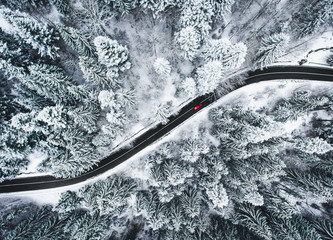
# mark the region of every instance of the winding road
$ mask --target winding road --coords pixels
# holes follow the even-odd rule
[[[124,162],[142,150],[167,134],[192,116],[200,111],[212,103],[217,100],[212,93],[197,98],[190,102],[179,111],[177,115],[171,116],[168,123],[164,125],[160,124],[156,127],[144,133],[135,139],[130,149],[122,149],[113,153],[109,156],[105,158],[96,166],[91,170],[77,177],[65,179],[59,179],[49,176],[32,177],[26,178],[21,178],[5,181],[0,184],[0,193],[5,193],[27,191],[46,189],[61,187],[80,183],[105,172]],[[237,89],[247,85],[259,82],[280,79],[298,79],[324,81],[328,81],[333,82],[333,69],[304,66],[275,66],[264,69],[248,72],[248,76],[245,80],[245,84],[237,87]],[[201,103],[202,107],[195,111],[193,107]]]

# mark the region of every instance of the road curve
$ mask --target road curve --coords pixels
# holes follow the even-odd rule
[[[77,177],[65,179],[57,179],[51,176],[46,176],[22,178],[4,181],[4,182],[0,184],[0,194],[5,193],[27,191],[46,189],[61,187],[80,183],[105,172],[110,169],[111,169],[125,161],[168,133],[193,115],[200,111],[211,103],[217,100],[212,93],[200,96],[189,103],[180,110],[177,115],[171,116],[168,123],[164,125],[160,124],[156,127],[144,133],[135,139],[130,149],[121,149],[113,153],[109,156],[105,158],[96,166],[91,170]],[[251,84],[259,82],[280,79],[298,79],[324,81],[328,81],[333,82],[333,69],[304,66],[273,66],[263,70],[249,71],[248,76],[245,80],[245,84],[237,87],[238,88]],[[192,108],[201,103],[202,105],[201,109],[195,110]]]

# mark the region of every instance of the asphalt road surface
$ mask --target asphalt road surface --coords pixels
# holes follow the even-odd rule
[[[0,184],[0,193],[4,193],[37,190],[61,187],[82,182],[105,172],[122,163],[162,137],[168,134],[171,130],[175,128],[195,114],[202,110],[213,102],[217,100],[214,94],[212,93],[197,98],[190,102],[179,111],[178,114],[170,117],[168,123],[164,125],[160,124],[156,127],[144,133],[135,139],[130,149],[121,149],[113,153],[109,156],[105,158],[96,166],[91,170],[77,177],[65,179],[57,179],[51,176],[43,176],[37,177],[21,178],[5,181]],[[281,79],[299,79],[325,81],[333,81],[333,68],[331,69],[305,66],[278,66],[274,67],[270,67],[263,70],[258,70],[251,72],[249,72],[244,85],[237,87],[238,88],[254,83],[265,81]],[[193,108],[201,103],[203,105],[198,110],[194,110]]]

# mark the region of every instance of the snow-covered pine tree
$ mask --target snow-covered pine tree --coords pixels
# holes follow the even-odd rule
[[[264,197],[265,201],[264,205],[269,213],[269,214],[275,218],[286,219],[291,219],[293,215],[299,214],[299,210],[298,206],[291,203],[285,198],[281,196],[277,190],[268,190],[264,191]]]
[[[262,238],[262,239],[269,240],[273,239],[272,236],[272,232],[270,227],[267,222],[267,218],[265,217],[260,209],[258,209],[252,205],[248,204],[242,204],[238,209],[237,217],[247,228],[258,236]]]
[[[103,214],[109,214],[119,207],[126,206],[128,201],[131,196],[135,192],[136,184],[132,179],[126,179],[116,176],[114,177],[110,177],[105,180],[98,181],[93,184],[80,189],[80,195],[83,200],[83,206],[93,211],[98,210]]]
[[[300,137],[298,138],[293,139],[293,146],[297,149],[306,153],[312,154],[316,153],[319,154],[323,154],[329,151],[333,151],[333,147],[328,143],[324,140],[318,137],[313,138],[305,137]]]
[[[262,69],[273,63],[278,59],[284,54],[289,42],[290,37],[287,34],[283,33],[277,33],[272,35],[264,37],[261,42],[261,45],[257,54],[257,60],[254,67]]]
[[[230,46],[228,52],[222,56],[221,60],[222,62],[223,67],[233,71],[239,68],[245,60],[246,52],[247,54],[247,49],[246,45],[240,42]]]
[[[14,66],[18,68],[25,67],[29,64],[30,64],[30,56],[25,52],[23,53],[21,48],[26,46],[21,46],[19,44],[15,38],[10,35],[5,34],[0,28],[0,38],[4,37],[4,39],[0,41],[0,57],[3,61],[7,61],[8,64],[12,64]]]
[[[227,167],[220,157],[213,155],[208,152],[205,156],[201,156],[197,162],[198,170],[200,174],[201,182],[200,180],[200,185],[204,187],[209,187],[213,185],[217,185],[222,177],[222,175],[227,175],[229,172]]]
[[[135,105],[135,104],[137,101],[135,94],[135,90],[133,89],[127,90],[123,88],[120,88],[116,93],[116,99],[119,103],[119,104],[124,107],[128,106],[127,107]]]
[[[103,90],[99,92],[98,98],[100,105],[101,108],[104,109],[108,107],[111,108],[116,104],[115,95],[115,93],[111,90]],[[119,109],[118,106],[117,109]]]
[[[30,75],[23,79],[20,78],[20,81],[25,85],[32,90],[36,91],[40,95],[49,98],[56,103],[60,104],[74,102],[77,100],[82,100],[81,98],[86,96],[81,94],[79,88],[73,84],[72,79],[65,75],[63,71],[58,67],[51,65],[42,64],[38,65],[37,64],[29,66]]]
[[[26,11],[30,12],[39,8],[43,7],[47,7],[49,3],[48,0],[2,0],[1,3],[6,6],[13,10],[13,11],[18,10],[26,12]]]
[[[119,44],[116,40],[113,40],[107,37],[101,36],[99,36],[94,39],[94,44],[96,48],[98,54],[98,58],[100,62],[110,68],[115,68],[121,71],[124,71],[130,69],[131,65],[131,64],[128,59],[128,50],[126,46],[123,46]]]
[[[240,42],[235,44],[231,44],[231,43],[227,38],[216,39],[209,40],[204,48],[204,58],[205,62],[216,61],[221,61],[223,66],[223,68],[225,68],[229,70],[235,70],[241,66],[241,64],[245,61],[246,51],[247,53],[247,48],[244,44]]]
[[[180,24],[182,28],[185,28],[190,26],[194,27],[199,31],[200,35],[204,38],[208,35],[211,28],[210,24],[212,23],[212,19],[214,15],[213,6],[212,6],[210,1],[208,0],[191,0],[187,2],[186,2],[182,9],[180,20]]]
[[[10,125],[15,128],[18,129],[20,129],[27,133],[32,133],[33,131],[37,131],[37,127],[36,120],[34,119],[36,116],[36,112],[34,111],[32,111],[28,113],[21,113],[23,112],[18,113],[13,116],[12,117],[10,121],[11,122]]]
[[[181,159],[187,162],[196,162],[199,158],[201,153],[202,154],[207,154],[209,150],[208,146],[199,140],[198,139],[188,138],[189,139],[185,139],[179,149],[180,151],[180,155]]]
[[[118,135],[122,135],[124,131],[123,127],[119,126],[121,125],[116,125],[106,124],[104,125],[102,125],[101,129],[103,133],[103,134],[107,135],[110,139],[114,140]]]
[[[82,200],[74,191],[68,191],[61,193],[60,198],[57,203],[55,207],[56,210],[60,213],[65,213],[76,209],[80,204]]]
[[[177,232],[179,232],[180,231],[182,226],[184,223],[185,218],[183,210],[181,207],[179,202],[177,201],[172,201],[170,208],[169,214],[170,212],[169,218],[170,216],[169,222],[172,223],[171,225],[173,229]]]
[[[168,60],[167,60],[163,58],[157,58],[154,62],[153,67],[156,73],[160,75],[165,77],[169,75],[171,71],[171,66]]]
[[[309,111],[315,110],[316,108],[321,109],[329,109],[329,98],[325,96],[311,96],[311,91],[299,91],[294,93],[294,95],[290,98],[284,99],[277,104],[273,109],[273,113],[278,121],[285,122],[289,120],[297,120],[301,116],[305,114]]]
[[[44,108],[38,114],[35,119],[38,121],[41,121],[45,123],[49,126],[51,126],[55,129],[60,129],[67,128],[69,123],[68,121],[67,110],[61,105],[57,105],[55,106],[48,106]]]
[[[219,61],[211,61],[202,66],[197,69],[197,75],[196,79],[198,88],[198,92],[199,90],[201,94],[204,94],[209,93],[214,91],[220,82],[223,74],[224,70],[222,63]]]
[[[49,0],[51,3],[52,4],[54,5],[58,12],[64,15],[68,13],[69,13],[70,9],[69,0]]]
[[[81,27],[80,29],[91,37],[95,37],[97,35],[104,34],[108,34],[106,30],[107,26],[110,24],[110,20],[114,15],[114,11],[112,11],[110,4],[103,4],[102,1],[88,0],[80,0],[80,5],[76,5],[75,9],[73,11],[75,19],[79,23]]]
[[[180,90],[180,94],[185,96],[189,98],[193,98],[197,93],[198,92],[195,80],[193,78],[189,77],[188,77],[181,81]]]
[[[175,38],[176,44],[178,44],[180,48],[184,53],[184,58],[188,60],[193,60],[197,53],[201,45],[201,38],[200,34],[196,28],[192,26],[188,26],[183,28],[176,34]]]
[[[314,173],[309,171],[305,172],[301,171],[297,169],[289,169],[285,172],[287,173],[286,178],[291,184],[293,187],[290,188],[295,188],[296,186],[297,195],[301,200],[308,199],[311,195],[316,197],[322,201],[326,201],[331,198],[332,194],[331,188],[324,183],[321,179],[314,175]]]
[[[66,231],[70,236],[71,239],[76,240],[92,240],[92,239],[96,240],[102,238],[106,233],[105,234],[107,227],[107,219],[105,215],[101,215],[99,211],[92,212],[94,213],[87,212],[82,215],[77,219],[73,219],[73,220],[66,230]]]
[[[111,0],[109,1],[113,3],[113,8],[117,10],[121,15],[122,16],[127,14],[137,6],[137,2],[139,1],[127,0]],[[141,5],[142,3],[144,1],[140,1]]]
[[[207,187],[205,190],[208,197],[212,202],[213,203],[213,207],[217,209],[217,210],[222,209],[226,206],[228,205],[229,201],[227,193],[224,187],[223,188],[223,184],[220,183]]]
[[[181,0],[157,0],[159,1],[151,0],[140,0],[139,3],[140,7],[151,11],[153,15],[154,18],[157,18],[160,13],[164,11],[168,8],[176,6],[179,7],[181,6],[182,2]]]
[[[117,125],[123,127],[124,127],[126,122],[128,122],[128,118],[124,112],[120,109],[114,110],[116,109],[112,109],[109,113],[107,113],[106,117],[107,121],[111,124],[111,126]]]
[[[203,57],[206,63],[207,62],[218,60],[218,61],[222,60],[223,56],[226,55],[231,45],[231,42],[226,38],[223,38],[219,39],[212,39],[208,41],[207,42],[204,46],[203,49]]]
[[[319,31],[321,26],[328,23],[332,24],[333,18],[332,11],[333,5],[332,1],[328,0],[317,0],[319,1],[310,2],[313,4],[303,6],[300,11],[295,13],[293,16],[293,20],[294,20],[292,25],[298,33],[298,38],[301,38]]]
[[[57,25],[57,28],[62,38],[68,46],[69,46],[74,50],[80,54],[78,55],[84,56],[88,58],[94,57],[96,56],[94,47],[93,46],[90,42],[88,37],[77,29],[70,27],[59,25]]]
[[[167,103],[165,104],[158,104],[154,106],[153,113],[155,116],[153,120],[160,123],[165,124],[168,122],[168,118],[170,115],[170,113],[171,103]]]
[[[108,78],[106,73],[107,69],[91,58],[83,57],[79,57],[79,63],[81,70],[83,73],[86,81],[91,83],[95,85],[100,90],[107,89],[111,87],[112,85],[112,81]]]
[[[213,6],[213,10],[215,14],[214,17],[215,18],[219,20],[223,20],[224,22],[226,14],[231,13],[231,10],[232,6],[235,2],[235,0],[210,0],[210,4]]]
[[[192,187],[188,187],[183,193],[181,196],[181,206],[185,213],[189,218],[194,218],[200,214],[201,208],[201,200],[198,193],[196,189]]]
[[[55,44],[59,38],[53,28],[45,24],[39,22],[28,15],[27,14],[18,12],[18,11],[14,12],[6,8],[0,8],[0,13],[4,18],[12,27],[18,37],[19,36],[22,41],[32,46],[32,48],[38,50],[39,54],[43,57],[44,56],[48,56],[54,60],[57,56],[57,52],[58,48]]]
[[[96,132],[97,130],[97,121],[100,115],[100,110],[92,106],[81,106],[69,111],[68,110],[68,115],[73,119],[74,123],[86,130],[89,133]]]

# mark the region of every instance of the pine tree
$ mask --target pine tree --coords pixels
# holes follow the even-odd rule
[[[55,207],[56,210],[60,213],[66,213],[76,209],[80,204],[82,200],[83,199],[78,196],[77,196],[76,192],[71,191],[68,191],[61,193],[60,199],[58,201]]]
[[[270,36],[267,36],[262,39],[261,46],[257,54],[257,60],[255,64],[255,67],[262,69],[273,63],[284,54],[289,42],[289,36],[283,33],[277,33]]]
[[[108,89],[111,88],[115,88],[114,83],[117,83],[117,81],[113,81],[113,79],[108,78],[107,73],[107,68],[102,65],[98,63],[91,58],[83,57],[78,58],[80,59],[79,63],[81,70],[83,73],[86,81],[91,83],[97,86],[98,90]]]
[[[206,188],[206,193],[208,197],[212,202],[213,203],[213,207],[217,209],[221,209],[228,205],[229,201],[226,190],[225,189],[222,184],[217,184]]]
[[[154,62],[153,66],[156,73],[162,76],[166,76],[170,75],[171,69],[171,67],[169,61],[163,58],[157,58]]]
[[[199,33],[194,26],[188,26],[184,28],[183,28],[176,34],[175,38],[176,44],[178,44],[180,48],[184,53],[184,58],[188,60],[193,60],[197,53],[201,45],[201,37]]]
[[[23,113],[21,112],[15,115],[11,118],[11,123],[10,125],[15,128],[18,129],[22,130],[27,133],[32,133],[33,131],[37,131],[37,125],[35,121],[36,112],[33,111],[29,113]]]
[[[226,38],[222,38],[220,39],[212,39],[208,41],[207,42],[204,47],[203,50],[203,56],[205,61],[208,62],[217,60],[218,61],[222,60],[224,55],[226,55],[231,45],[231,42]]]
[[[201,200],[198,195],[198,194],[197,190],[191,187],[188,187],[181,196],[181,204],[182,208],[186,214],[189,218],[193,218],[199,215],[200,214]]]
[[[183,211],[180,206],[180,203],[175,201],[173,201],[170,207],[170,220],[169,220],[173,229],[177,232],[179,232],[180,231],[182,226],[184,222],[184,216],[185,218]]]
[[[209,0],[195,1],[197,0],[192,0],[188,2],[187,2],[183,8],[181,13],[180,22],[181,26],[184,28],[191,26],[195,27],[200,33],[203,38],[204,38],[208,35],[211,28],[210,24],[212,23],[212,19],[214,15],[213,7],[210,2]]]
[[[100,215],[99,211],[90,214],[89,212],[88,212],[81,216],[77,219],[73,220],[72,223],[66,231],[70,234],[70,238],[74,240],[97,240],[101,238],[105,233],[107,228],[107,224],[106,217]]]
[[[322,197],[325,199],[330,198],[332,195],[331,190],[327,187],[324,184],[319,178],[314,176],[311,172],[302,172],[296,169],[288,169],[286,178],[289,181],[295,186],[300,188],[302,195],[306,197],[310,194],[312,194],[316,196]]]
[[[49,98],[56,103],[62,104],[67,103],[75,102],[75,100],[82,100],[86,95],[86,93],[80,91],[80,88],[72,83],[72,79],[65,75],[63,71],[59,68],[51,65],[42,64],[40,65],[33,65],[29,66],[30,75],[25,78],[20,80],[22,83],[32,90],[36,91],[40,95]]]
[[[311,96],[311,92],[307,91],[298,91],[290,98],[284,99],[277,104],[273,109],[273,113],[278,121],[285,122],[289,120],[297,120],[300,116],[304,115],[308,112],[317,109],[329,109],[328,101],[329,103],[329,98],[325,96]]]
[[[129,107],[135,105],[137,101],[137,99],[135,95],[135,91],[134,89],[126,90],[123,87],[116,92],[116,99],[122,106],[126,106]]]
[[[320,27],[326,23],[332,22],[332,11],[333,5],[332,1],[328,0],[321,0],[317,1],[313,1],[311,5],[305,6],[298,12],[293,15],[293,19],[294,21],[292,25],[298,32],[298,38],[301,38],[319,31]]]
[[[324,140],[318,137],[312,138],[305,137],[301,137],[293,140],[293,146],[297,149],[306,153],[312,154],[316,153],[319,154],[323,154],[329,151],[333,151],[333,147]]]
[[[106,117],[107,121],[112,125],[110,126],[116,125],[120,125],[118,126],[124,127],[125,123],[128,122],[128,118],[124,112],[120,109],[116,110],[111,110],[111,112],[107,113]]]
[[[289,239],[303,239],[316,240],[320,240],[321,238],[319,234],[307,220],[300,216],[296,216],[291,219],[274,219],[272,226],[274,227],[273,230],[275,234],[274,234],[276,239],[280,240]]]
[[[67,110],[61,105],[55,105],[57,106],[46,107],[41,111],[40,111],[36,117],[36,120],[39,121],[45,122],[48,126],[53,126],[55,130],[56,129],[60,129],[67,128],[68,126],[68,121]]]
[[[103,125],[101,128],[102,132],[107,135],[113,140],[118,136],[121,136],[124,132],[124,128],[120,125],[116,124],[116,125],[109,124],[107,125]]]
[[[47,7],[48,3],[48,1],[46,0],[2,0],[1,3],[7,6],[12,10],[28,11],[29,12],[36,10],[38,8],[43,8]]]
[[[155,105],[154,109],[154,113],[153,113],[155,116],[153,120],[159,123],[166,124],[168,122],[168,118],[170,115],[170,113],[171,103],[167,103],[165,104],[161,104]]]
[[[53,59],[55,59],[57,55],[58,48],[55,46],[55,42],[59,39],[55,32],[53,28],[45,24],[40,23],[36,20],[23,13],[15,12],[5,8],[1,8],[0,13],[4,18],[13,28],[17,30],[16,34],[20,37],[21,40],[32,46],[32,48],[38,50],[39,54],[43,57],[44,56],[48,56]]]
[[[189,98],[193,98],[197,93],[198,92],[195,80],[193,78],[189,77],[187,78],[185,78],[181,83],[181,93],[185,95],[185,96]]]
[[[104,36],[108,34],[106,30],[107,27],[110,23],[110,19],[114,16],[110,4],[103,4],[102,1],[88,0],[80,0],[80,6],[75,8],[73,12],[74,12],[74,18],[77,22],[77,23],[81,25],[81,30],[88,34],[92,37],[103,34]]]
[[[60,221],[56,214],[52,211],[50,206],[44,206],[33,214],[19,223],[3,240],[24,239],[52,239],[59,240],[64,238],[63,230],[64,226],[64,222]]]
[[[129,199],[134,192],[136,185],[134,181],[130,179],[126,179],[116,176],[102,181],[98,181],[91,185],[85,187],[80,190],[80,194],[82,197],[84,206],[94,211],[97,209],[103,214],[109,214],[118,208],[122,206],[126,206]],[[90,199],[88,198],[93,197]]]
[[[322,239],[326,240],[333,239],[333,224],[330,222],[324,219],[325,220],[316,221],[311,223],[314,228],[318,231],[322,238]]]
[[[58,11],[60,13],[64,15],[65,15],[70,12],[69,0],[50,0],[50,1],[55,7]]]
[[[209,93],[214,91],[217,87],[221,80],[224,70],[221,62],[219,61],[212,61],[207,63],[201,67],[197,69],[197,79],[196,77],[197,82],[198,90],[203,94]]]
[[[119,71],[124,71],[130,68],[132,66],[131,65],[128,59],[128,51],[127,47],[121,45],[115,40],[113,40],[109,38],[101,36],[99,36],[95,38],[94,43],[95,46],[98,54],[98,58],[100,62],[110,68],[115,68],[121,70]]]
[[[258,236],[264,239],[269,240],[273,239],[272,236],[271,228],[268,226],[267,219],[263,214],[261,210],[256,208],[249,204],[244,205],[240,206],[237,214],[237,218],[250,230]]]
[[[91,58],[96,56],[94,47],[91,44],[88,37],[84,34],[80,33],[80,31],[74,28],[65,26],[57,25],[57,28],[62,38],[68,46],[69,46],[74,50],[80,54],[78,55],[84,56],[88,58]]]
[[[121,15],[121,16],[129,14],[129,12],[135,9],[136,5],[137,5],[137,1],[133,0],[111,0],[112,3],[113,1],[113,8],[117,10]]]
[[[264,192],[265,203],[264,205],[269,213],[269,214],[275,218],[286,219],[290,219],[295,215],[299,213],[299,210],[297,205],[292,204],[289,202],[283,197],[282,198],[278,192],[278,191],[273,190],[273,191],[269,190]]]
[[[228,52],[222,56],[221,60],[222,62],[223,67],[224,67],[230,70],[235,70],[239,68],[245,60],[246,52],[247,54],[247,49],[246,45],[240,42],[241,43],[237,43],[230,46]]]
[[[209,148],[202,142],[197,139],[187,138],[189,139],[185,139],[179,150],[180,150],[180,156],[182,160],[189,162],[196,162],[199,158],[201,154],[207,154],[209,150]]]
[[[215,12],[214,18],[218,19],[225,20],[225,15],[232,12],[231,11],[232,6],[235,2],[235,0],[210,0],[210,3],[213,7],[214,14]]]
[[[140,7],[151,11],[153,15],[153,18],[157,18],[160,13],[165,11],[168,8],[175,7],[173,6],[181,7],[182,0],[157,0],[159,1],[151,0],[141,0],[140,2],[139,0]]]
[[[244,44],[240,42],[235,44],[231,44],[231,43],[228,39],[222,38],[221,39],[215,40],[213,39],[208,41],[204,48],[204,59],[206,63],[212,61],[221,61],[224,68],[228,70],[235,70],[241,66],[241,64],[245,61],[246,51],[247,53],[247,48]]]
[[[86,106],[83,106],[76,108],[68,112],[68,114],[72,119],[73,117],[74,122],[81,127],[82,127],[89,133],[91,133],[97,131],[97,121],[99,117],[100,113],[99,109],[91,107]]]

